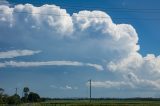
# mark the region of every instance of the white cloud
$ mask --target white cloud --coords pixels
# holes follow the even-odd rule
[[[13,58],[21,56],[27,56],[36,54],[42,52],[40,51],[26,50],[9,50],[11,51],[0,52],[0,59],[9,58]]]
[[[143,58],[143,65],[142,63],[141,68],[143,68],[147,71],[150,72],[150,75],[151,73],[156,75],[156,74],[160,75],[160,56],[157,56],[157,57],[153,54],[149,54]]]
[[[91,67],[99,71],[103,70],[103,66],[97,64],[85,63],[80,62],[76,61],[43,61],[39,62],[41,61],[37,62],[26,62],[22,61],[24,62],[10,61],[6,61],[8,62],[0,63],[0,67],[32,67],[47,66],[80,66],[78,67],[82,66],[80,67],[84,66]]]
[[[118,89],[127,87],[128,85],[126,82],[122,81],[121,82],[117,81],[92,81],[91,83],[92,87],[99,88],[114,88]],[[87,87],[89,84],[90,83],[87,83]]]
[[[72,90],[73,88],[71,86],[67,85],[64,87],[60,87],[60,89],[65,90]]]
[[[77,90],[78,88],[79,87],[67,85],[58,87],[59,86],[54,85],[50,85],[51,88],[64,90]]]
[[[66,86],[65,88],[68,89],[72,89],[72,87],[67,85]]]
[[[95,64],[87,63],[86,66],[89,66],[94,68],[100,71],[104,70],[102,65]]]
[[[125,75],[125,80],[123,81],[109,81],[111,80],[105,81],[92,81],[91,85],[93,86],[91,87],[100,88],[105,88],[110,89],[108,88],[115,89],[124,89],[137,90],[141,90],[139,89],[146,90],[160,90],[160,81],[158,80],[155,81],[153,80],[139,79],[135,74],[131,73],[129,73],[126,77]],[[89,86],[89,84],[87,81],[87,86]]]
[[[159,80],[154,81],[156,80],[141,79],[137,77],[139,76],[137,76],[133,73],[129,73],[126,77],[128,78],[130,84],[131,82],[133,86],[132,87],[136,88],[145,89],[143,90],[148,89],[152,90],[152,89],[156,90],[160,90],[160,85]]]
[[[136,70],[142,65],[143,61],[143,57],[138,53],[133,53],[127,56],[125,57],[127,58],[120,59],[113,61],[110,62],[107,66],[107,68],[111,70],[112,71],[131,71]]]
[[[50,87],[55,89],[58,88],[58,87],[54,85],[50,85]]]
[[[9,6],[10,5],[8,1],[4,0],[0,0],[0,5],[8,5]]]
[[[47,34],[50,33],[54,33],[59,37],[60,37],[65,34],[66,35],[70,35],[70,33],[72,33],[73,28],[72,21],[70,16],[66,11],[65,9],[60,9],[60,7],[53,5],[44,5],[40,7],[34,7],[34,6],[30,4],[25,4],[27,5],[15,5],[14,9],[7,6],[0,6],[0,11],[5,14],[0,16],[0,19],[2,23],[7,24],[9,23],[9,27],[14,28],[12,27],[17,27],[16,29],[29,30],[33,29],[36,31],[42,31]],[[20,12],[26,13],[24,17]],[[18,26],[23,23],[24,25],[22,26]],[[51,14],[49,15],[44,15],[46,14]],[[60,15],[62,15],[63,16],[58,16]],[[57,16],[55,16],[56,14]],[[23,16],[23,20],[22,18]],[[67,28],[66,26],[67,24]],[[27,14],[28,13],[30,14]]]
[[[101,40],[102,43],[99,44],[102,44],[100,45],[105,47],[105,49],[115,50],[119,51],[123,51],[128,53],[133,52],[135,52],[139,50],[139,45],[137,45],[138,41],[138,37],[136,32],[134,28],[130,25],[126,24],[114,24],[111,19],[109,15],[104,12],[100,11],[81,11],[78,13],[74,13],[72,16],[73,21],[75,30],[75,32],[77,32],[80,34],[74,34],[81,37],[82,37],[96,38],[96,39]],[[97,43],[99,43],[98,41]],[[96,17],[98,18],[95,18]]]
[[[123,79],[129,82],[132,86],[133,87],[137,89],[145,89],[156,90],[160,90],[160,84],[159,80],[160,72],[160,59],[158,55],[156,58],[154,54],[149,54],[145,57],[142,57],[141,54],[137,53],[135,54],[129,55],[128,57],[115,61],[111,61],[107,66],[108,69],[113,72],[117,74],[119,75],[117,76],[124,76],[125,79]]]
[[[4,63],[0,63],[0,68],[5,67],[5,64]]]
[[[10,62],[5,62],[6,66],[19,67],[32,67],[36,66],[34,67],[39,66],[53,66],[51,65],[55,66],[53,65],[58,66],[83,66],[83,63],[74,61],[53,61],[39,62],[23,62],[9,61]]]
[[[74,86],[73,89],[78,90],[76,89],[80,89],[78,87]]]
[[[26,46],[37,48],[41,50],[45,49],[49,54],[50,52],[56,57],[62,57],[72,58],[71,60],[79,58],[83,59],[89,58],[86,63],[67,61],[57,61],[35,62],[19,62],[13,61],[1,63],[0,67],[10,66],[19,67],[42,66],[49,65],[56,65],[89,66],[95,68],[99,70],[103,70],[103,66],[96,64],[89,64],[93,62],[88,62],[93,60],[99,63],[102,62],[98,60],[106,60],[104,64],[108,65],[105,70],[109,70],[120,77],[120,81],[107,81],[102,83],[100,82],[94,82],[95,86],[104,86],[105,88],[116,87],[121,86],[119,87],[125,86],[129,84],[136,86],[144,87],[150,85],[150,88],[159,88],[160,65],[160,56],[155,56],[154,54],[150,54],[144,57],[139,53],[138,36],[135,29],[131,25],[127,24],[115,24],[107,13],[100,11],[82,11],[69,15],[66,10],[54,5],[44,5],[40,7],[37,7],[30,4],[24,5],[17,5],[14,7],[0,6],[0,10],[3,14],[0,14],[0,33],[1,31],[0,38],[1,36],[0,42],[5,44],[6,43],[9,45],[28,45]],[[1,58],[7,57],[13,58],[14,57],[28,55],[24,53],[17,54],[11,55],[10,52],[8,57],[3,52]],[[125,79],[124,76],[127,76],[131,73],[133,73],[131,79]],[[12,38],[13,39],[8,41],[8,38]],[[28,54],[32,56],[32,53]],[[124,81],[128,81],[127,83]],[[144,85],[146,86],[139,86]]]
[[[6,6],[0,6],[0,10],[3,14],[0,17],[0,25],[3,29],[7,29],[8,33],[5,37],[12,37],[10,32],[14,32],[17,33],[15,38],[16,40],[20,39],[24,43],[29,45],[33,43],[29,43],[28,44],[28,40],[33,40],[34,45],[39,44],[46,39],[49,41],[51,38],[53,41],[53,46],[56,42],[65,44],[69,42],[67,42],[66,38],[70,40],[70,42],[75,44],[69,45],[70,47],[65,49],[73,48],[72,53],[76,53],[74,52],[78,50],[77,46],[81,48],[81,52],[89,53],[92,53],[92,55],[96,55],[91,51],[95,50],[95,46],[99,51],[97,54],[101,55],[103,53],[109,52],[120,53],[122,56],[139,50],[138,39],[137,34],[135,30],[131,25],[125,24],[117,24],[113,23],[109,15],[104,12],[100,11],[81,11],[78,13],[74,13],[71,17],[66,11],[66,10],[54,5],[44,5],[40,7],[36,7],[30,4],[24,5],[17,5],[13,8]],[[23,12],[25,14],[19,14]],[[14,40],[10,42],[12,44]]]

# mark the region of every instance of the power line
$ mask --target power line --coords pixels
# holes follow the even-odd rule
[[[90,96],[90,103],[91,101],[92,95],[90,94],[92,93],[91,90],[92,90],[91,87],[92,85],[91,84],[91,80],[90,78],[89,83],[90,87],[89,88],[90,93],[89,98]]]
[[[96,9],[107,10],[113,12],[111,11],[116,12],[140,12],[144,13],[142,12],[147,13],[157,13],[158,12],[159,13],[160,12],[160,8],[125,8],[127,7],[123,8],[118,7],[114,8],[116,7],[112,8],[114,7],[103,7],[89,6],[83,6],[85,5],[81,6],[74,6],[68,5],[64,5],[62,6],[66,9],[75,9],[73,10],[78,9]],[[56,8],[58,7],[49,6],[53,4],[50,4],[45,6],[49,7],[47,8]],[[36,4],[41,4],[39,3],[34,3],[31,5]],[[17,5],[18,4],[12,3],[13,5]],[[45,5],[45,4],[43,5],[44,7]]]
[[[73,8],[71,7],[76,8],[84,8],[82,7],[87,8],[97,8],[110,9],[115,9],[113,10],[117,9],[120,10],[118,9],[122,9],[125,10],[123,9],[130,10],[148,10],[146,11],[151,10],[160,10],[160,8],[135,8],[121,7],[112,7],[100,6],[102,7],[96,6],[90,6],[86,5],[88,6],[83,5],[79,6],[81,5],[68,5],[64,4],[66,5],[62,4],[61,6],[65,7],[68,8],[66,7],[71,8],[69,7]],[[34,2],[32,2],[32,5],[37,4],[43,4],[40,6],[44,5],[45,5],[45,4]],[[49,5],[55,5],[58,6],[56,4],[48,3],[46,4]],[[19,5],[16,3],[11,3],[11,4],[15,5]],[[31,4],[29,3],[21,3],[24,4]]]
[[[30,15],[34,14],[48,16],[46,15],[51,15],[53,17],[70,17],[70,15],[55,14],[53,13],[38,13],[24,12],[20,11],[22,12],[14,11],[7,11],[8,13],[17,14],[30,14]],[[110,19],[121,20],[140,20],[145,21],[143,20],[154,21],[160,21],[160,18],[135,18],[121,17],[113,17]],[[78,16],[73,16],[76,17],[82,17],[86,18],[84,17],[91,18],[95,18],[106,19],[111,17],[107,17],[103,16],[105,17],[99,16],[101,17],[95,16],[88,16],[84,15],[80,15]],[[0,14],[4,14],[3,11],[0,11]]]

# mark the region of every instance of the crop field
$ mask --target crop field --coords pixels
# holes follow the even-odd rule
[[[45,102],[37,103],[30,103],[15,105],[1,105],[4,106],[160,106],[160,101],[155,101],[139,100],[92,100],[91,102],[88,100],[54,100]]]
[[[88,100],[77,100],[73,101],[75,100],[68,101],[70,100],[66,101],[68,100],[64,101],[66,100],[61,101],[62,100],[58,101],[54,101],[46,103],[42,104],[44,103],[40,104],[43,106],[160,106],[160,101],[147,101],[131,100],[92,100],[91,102]]]

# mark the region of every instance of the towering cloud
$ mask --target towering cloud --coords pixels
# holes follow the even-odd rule
[[[54,5],[45,5],[38,7],[36,7],[30,4],[23,5],[16,5],[14,8],[2,5],[0,7],[0,43],[5,47],[9,46],[24,47],[28,47],[48,52],[50,57],[59,57],[67,59],[75,60],[80,59],[88,62],[85,62],[87,66],[94,67],[102,71],[103,67],[96,64],[89,64],[94,62],[95,63],[100,63],[106,66],[105,70],[113,73],[117,75],[120,81],[106,81],[102,83],[101,81],[92,83],[96,86],[108,88],[113,87],[126,87],[127,85],[136,86],[146,84],[148,85],[139,86],[143,88],[149,85],[152,88],[159,88],[159,83],[158,78],[160,75],[160,60],[159,56],[155,57],[154,54],[148,54],[145,58],[138,52],[140,48],[138,44],[138,35],[132,25],[126,24],[115,24],[107,13],[100,11],[81,11],[77,13],[69,14],[66,10]],[[11,58],[22,55],[31,55],[35,52],[22,52],[12,51],[5,54],[1,52],[1,58]],[[19,66],[30,65],[44,65],[49,63],[40,62],[32,63],[14,62],[4,63],[6,64]],[[52,62],[48,64],[56,64]]]

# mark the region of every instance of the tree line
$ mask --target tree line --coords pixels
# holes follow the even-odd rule
[[[40,96],[39,95],[39,94],[32,92],[29,91],[31,90],[27,87],[24,87],[23,90],[23,95],[21,98],[16,92],[15,94],[10,96],[6,94],[4,89],[2,88],[0,88],[0,104],[18,104],[22,103],[35,102],[40,102],[41,100]]]

